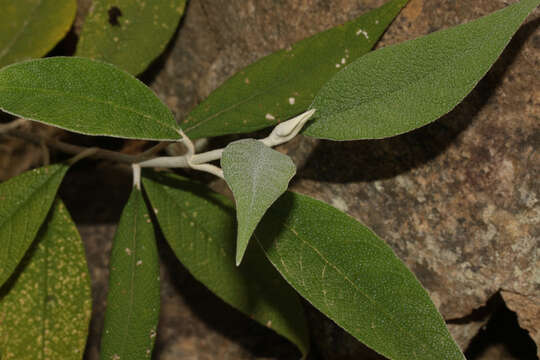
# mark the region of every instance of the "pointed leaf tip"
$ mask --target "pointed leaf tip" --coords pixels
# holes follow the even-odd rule
[[[47,215],[56,195],[57,190],[69,166],[64,164],[55,164],[25,172],[0,184],[0,250],[0,287],[8,279],[19,263],[34,240],[42,223]]]
[[[290,48],[278,51],[265,57],[246,67],[226,81],[191,112],[181,125],[191,139],[235,133],[245,133],[275,125],[305,110],[312,102],[315,94],[327,81],[345,65],[365,54],[370,50],[401,10],[408,0],[390,0],[380,7],[366,13],[348,22],[317,34],[293,44]]]
[[[236,202],[238,228],[237,237],[236,266],[240,265],[254,230],[266,211],[278,197],[286,191],[289,182],[296,173],[296,168],[289,156],[280,153],[266,146],[260,141],[252,139],[244,139],[229,144],[224,150],[221,161],[225,179],[232,191]]]
[[[420,38],[377,50],[358,59],[339,72],[322,87],[311,106],[318,109],[314,120],[307,124],[302,134],[314,137],[335,140],[349,140],[383,138],[393,136],[413,130],[434,121],[454,108],[479,82],[496,60],[526,17],[540,2],[536,0],[523,0],[494,13],[462,25],[436,32]]]

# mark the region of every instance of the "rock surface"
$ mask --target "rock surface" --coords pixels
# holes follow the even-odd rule
[[[299,169],[292,188],[334,205],[369,226],[391,245],[429,291],[463,349],[492,316],[492,309],[484,305],[499,292],[509,308],[517,313],[519,322],[539,345],[540,311],[539,243],[540,237],[540,156],[537,150],[540,140],[540,85],[538,81],[540,36],[538,10],[521,29],[493,68],[470,95],[452,112],[433,124],[403,136],[377,141],[332,142],[300,137],[278,149],[292,156]],[[385,0],[297,0],[293,1],[235,0],[195,0],[190,2],[180,29],[165,53],[143,77],[173,110],[179,121],[199,102],[234,72],[262,56],[331,26],[342,23],[383,4]],[[299,356],[294,347],[270,331],[258,326],[215,298],[180,266],[167,247],[162,245],[162,314],[156,347],[155,359],[295,359]],[[113,172],[109,168],[88,166],[71,170],[62,189],[62,195],[78,224],[87,247],[93,283],[94,315],[86,359],[97,359],[100,332],[106,295],[108,255],[115,226],[129,188],[129,175]],[[514,1],[496,0],[455,1],[451,0],[411,0],[377,46],[387,46],[486,15]],[[375,359],[379,358],[307,305],[314,345],[312,359]],[[474,359],[519,359],[498,345]],[[22,163],[13,164],[10,170],[5,159],[8,153],[0,154],[0,177],[20,171]],[[89,6],[89,0],[79,0],[78,29]],[[32,148],[28,153],[27,165],[40,162],[38,148]],[[224,188],[224,183],[214,183],[215,188]]]

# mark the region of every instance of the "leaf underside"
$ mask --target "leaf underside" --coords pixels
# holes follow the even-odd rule
[[[327,204],[305,196],[287,192],[269,209],[255,232],[255,237],[263,247],[267,256],[282,275],[301,295],[318,309],[360,341],[390,359],[465,359],[450,335],[442,318],[418,280],[394,254],[391,249],[371,231],[354,219]]]
[[[271,206],[273,202],[287,190],[288,184],[296,172],[296,168],[291,158],[268,147],[258,140],[250,139],[245,139],[228,144],[222,155],[221,164],[226,182],[232,190],[235,199],[238,227],[237,238],[236,262],[239,266],[253,232],[266,211]]]
[[[474,21],[434,33],[421,38],[377,50],[357,60],[335,75],[318,93],[311,107],[317,109],[314,119],[304,129],[303,134],[323,139],[345,140],[383,138],[407,132],[430,123],[453,109],[479,82],[496,60],[526,17],[540,2],[536,0],[523,0],[504,9]]]

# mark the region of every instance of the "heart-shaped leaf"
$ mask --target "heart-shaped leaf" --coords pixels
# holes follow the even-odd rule
[[[345,140],[383,138],[407,132],[430,123],[453,109],[475,86],[494,63],[528,14],[539,4],[540,0],[523,0],[499,11],[469,23],[434,33],[421,38],[377,50],[357,60],[335,75],[318,93],[311,107],[318,110],[314,118],[306,127],[303,133],[313,137],[337,140]]]
[[[175,140],[179,138],[178,127],[171,112],[156,96],[152,91],[141,82],[129,74],[109,64],[84,58],[66,57],[55,57],[28,61],[8,66],[0,70],[0,108],[8,113],[87,135],[98,135],[157,140]]]
[[[32,243],[52,204],[59,186],[68,168],[66,164],[56,164],[32,170],[10,179],[0,184],[0,250],[0,286],[4,284],[15,269]]]
[[[0,24],[0,68],[16,62],[32,58],[39,58],[46,54],[63,38],[70,28],[75,16],[77,4],[76,0],[0,0],[0,8],[2,12],[2,20]]]
[[[6,283],[0,291],[0,358],[4,360],[13,359],[23,360],[52,359],[79,360],[83,358],[91,312],[90,281],[83,243],[67,210],[60,200],[56,200],[47,219],[42,226],[34,244],[21,263],[12,281]]]
[[[104,61],[111,63],[135,75],[144,71],[155,58],[162,53],[171,37],[175,32],[179,21],[184,12],[186,0],[154,0],[150,2],[127,0],[94,0],[90,12],[86,18],[77,47],[76,55]]]
[[[222,155],[221,162],[225,179],[234,194],[236,205],[238,228],[237,235],[236,264],[239,266],[253,232],[266,211],[287,189],[289,182],[296,173],[296,168],[291,158],[268,147],[261,142],[253,139],[244,139],[229,144],[225,149]]]
[[[127,359],[134,360],[150,359],[155,339],[159,315],[160,303],[159,260],[153,226],[140,189],[133,188],[131,195],[123,211],[114,239],[110,260],[110,269],[109,288],[101,346],[101,359]]]
[[[164,236],[177,257],[193,276],[224,301],[261,324],[272,329],[295,344],[305,357],[309,349],[309,340],[306,322],[301,304],[296,293],[281,277],[267,260],[258,246],[249,246],[240,268],[235,265],[235,231],[234,208],[229,200],[211,191],[204,186],[178,176],[147,173],[143,179],[143,183]]]
[[[268,257],[286,280],[306,299],[318,309],[359,340],[390,359],[464,359],[463,355],[449,333],[442,318],[417,279],[394,254],[391,249],[372,232],[353,218],[324,203],[302,195],[287,192],[269,209],[255,232],[255,237],[262,245]]]
[[[381,7],[373,10],[356,19],[298,42],[288,49],[279,51],[263,58],[245,68],[230,78],[190,113],[183,123],[182,128],[191,139],[235,133],[244,133],[275,125],[279,122],[305,111],[322,85],[344,66],[370,50],[408,0],[392,0]]]

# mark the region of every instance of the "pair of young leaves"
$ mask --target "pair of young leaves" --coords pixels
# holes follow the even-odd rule
[[[316,118],[304,132],[308,135],[339,140],[386,137],[408,131],[432,121],[450,110],[472,89],[493,63],[528,13],[538,5],[539,0],[524,0],[485,18],[400,45],[379,50],[357,60],[327,82],[316,96],[312,106],[318,110]],[[88,134],[157,139],[177,139],[176,126],[170,113],[141,85],[128,76],[107,65],[86,60],[61,58],[30,62],[7,67],[0,71],[0,106],[7,111],[22,116]],[[387,327],[381,326],[381,333],[374,331],[387,318],[378,311],[370,312],[364,292],[378,294],[377,284],[388,281],[391,276],[376,275],[371,286],[362,282],[369,268],[378,269],[375,265],[362,268],[357,262],[357,258],[344,261],[343,248],[320,249],[335,241],[336,234],[347,234],[352,224],[323,237],[317,221],[304,228],[326,242],[314,246],[308,241],[298,241],[299,230],[284,221],[269,227],[264,224],[277,217],[270,210],[260,226],[269,232],[285,228],[296,241],[283,242],[285,248],[292,246],[291,251],[282,251],[279,245],[274,252],[267,249],[266,254],[286,279],[307,299],[363,342],[391,358],[402,358],[407,345],[394,338]],[[253,102],[274,102],[277,95],[269,95],[269,84],[253,82],[268,64],[294,64],[293,60],[274,61],[269,57],[258,62],[227,82],[193,112],[185,125],[187,134],[196,137],[248,131],[274,124],[267,119],[282,120],[278,113],[269,113],[253,108]],[[413,342],[418,350],[438,336],[425,330],[434,326],[428,316],[414,322],[414,317],[400,317],[396,309],[422,308],[419,304],[395,303],[396,298],[386,293],[388,304],[383,303],[386,297],[370,297],[406,330],[419,323],[425,326],[416,332],[429,341]],[[281,79],[278,96],[293,108],[304,94],[296,91],[288,94],[287,81]],[[438,317],[435,321],[439,338],[454,355],[447,358],[460,357]],[[305,206],[297,223],[309,223],[318,209],[313,206]],[[69,80],[82,75],[88,82],[72,90]],[[352,60],[344,49],[333,66]],[[368,328],[359,319],[365,317],[367,313],[377,314]],[[123,96],[105,86],[112,79],[121,88]],[[315,259],[307,262],[309,269],[304,267],[305,248],[310,249]],[[308,40],[290,51],[301,55]],[[350,324],[351,300],[358,315]],[[274,207],[282,210],[292,205],[280,201]],[[279,111],[285,114],[290,109],[275,102]],[[114,125],[101,123],[102,118],[114,118]],[[427,298],[423,292],[411,297],[417,301]],[[283,258],[289,255],[297,257],[289,265]],[[246,91],[256,95],[249,98],[238,98]],[[345,267],[336,267],[331,259],[338,259]],[[364,240],[370,237],[364,233],[352,236]],[[354,34],[364,35],[364,28],[355,28]],[[454,84],[451,89],[441,87],[442,82]],[[437,355],[426,350],[425,357],[432,358]],[[274,56],[287,59],[287,51]],[[278,233],[273,241],[280,244]],[[425,309],[435,310],[430,303]],[[258,85],[255,92],[250,85]],[[377,19],[371,18],[374,25]]]

